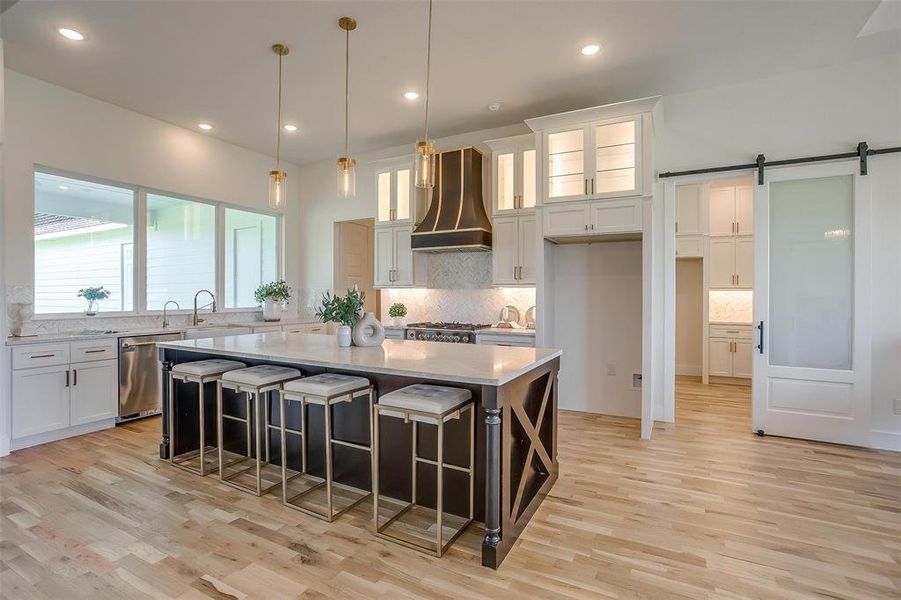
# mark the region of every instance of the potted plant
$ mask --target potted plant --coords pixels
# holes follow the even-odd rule
[[[258,286],[255,292],[255,299],[260,302],[263,308],[263,315],[264,321],[279,321],[280,319],[282,306],[291,296],[290,290],[287,284],[283,279]]]
[[[408,311],[406,307],[403,303],[397,302],[390,306],[388,313],[393,320],[393,325],[400,328],[403,324],[403,318],[407,315]]]
[[[365,294],[357,289],[347,289],[347,295],[343,297],[326,292],[323,297],[322,302],[315,316],[324,323],[331,322],[339,323],[336,332],[339,347],[349,347],[352,341],[351,330],[361,316],[363,312]]]
[[[86,300],[87,304],[85,311],[85,316],[96,316],[99,306],[99,301],[107,299],[112,293],[103,286],[98,286],[96,287],[88,287],[79,290],[78,295]]]

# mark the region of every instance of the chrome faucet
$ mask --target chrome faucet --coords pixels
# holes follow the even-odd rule
[[[169,327],[169,322],[167,316],[167,308],[169,304],[175,304],[176,310],[180,310],[179,304],[175,301],[170,300],[165,303],[163,310],[163,315],[162,328],[165,329]]]
[[[195,327],[206,320],[198,318],[198,311],[197,298],[202,293],[208,293],[212,300],[210,304],[202,306],[201,308],[211,307],[213,313],[217,312],[215,295],[210,290],[202,289],[195,294],[194,299],[193,319],[192,322]]]

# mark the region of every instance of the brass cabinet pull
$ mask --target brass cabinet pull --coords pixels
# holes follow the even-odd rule
[[[593,176],[591,179],[591,193],[594,194],[595,194],[595,179]]]
[[[736,285],[740,285],[740,275],[738,274],[735,275],[736,281]]]
[[[66,370],[65,375],[65,387],[69,387],[70,385],[70,371],[68,370]]]
[[[584,179],[584,194],[587,195],[588,195],[588,178]]]

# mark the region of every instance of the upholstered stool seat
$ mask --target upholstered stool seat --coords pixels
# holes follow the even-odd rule
[[[379,536],[418,550],[431,552],[440,557],[443,553],[473,520],[474,498],[474,406],[471,392],[466,389],[416,383],[381,396],[374,410],[373,495],[374,520],[376,532]],[[402,418],[408,423],[412,422],[412,485],[411,502],[405,504],[383,523],[380,515],[379,476],[379,416]],[[417,466],[422,463],[434,466],[437,471],[437,486],[434,514],[428,531],[434,528],[435,540],[411,538],[410,532],[416,525],[402,522],[404,517],[419,512],[429,514],[430,510],[417,504]],[[468,411],[469,458],[468,467],[444,462],[444,442],[446,422],[460,419],[463,411]],[[467,473],[469,483],[469,508],[468,517],[446,514],[443,509],[444,472],[445,468]],[[437,425],[437,459],[433,461],[417,454],[419,423]],[[446,524],[449,530],[445,532]]]
[[[212,359],[175,364],[172,368],[169,379],[168,402],[170,452],[170,463],[185,470],[203,476],[216,469],[216,456],[213,452],[218,449],[218,439],[214,445],[208,445],[206,439],[205,385],[218,380],[223,373],[246,367],[244,363],[238,361],[218,359]],[[176,382],[198,384],[198,449],[179,453],[179,439],[176,415]],[[211,465],[206,464],[212,459]]]
[[[219,443],[219,481],[260,497],[281,483],[276,473],[270,473],[270,434],[272,429],[279,429],[271,423],[271,392],[278,391],[285,382],[302,377],[302,373],[297,369],[275,365],[258,365],[229,371],[221,375],[218,382],[217,407],[219,439],[223,440],[224,420],[238,421],[245,425],[246,447],[244,454],[237,453],[237,458],[226,464],[224,460],[224,441]],[[244,417],[226,414],[223,410],[223,388],[245,394],[245,408]],[[248,482],[246,477],[252,469],[254,477]],[[252,461],[249,465],[243,466],[247,461]]]
[[[282,499],[284,505],[312,515],[330,522],[368,497],[371,492],[334,481],[333,445],[338,445],[370,453],[371,462],[373,388],[367,378],[334,373],[325,373],[291,381],[282,385],[280,408],[282,463]],[[353,401],[355,396],[366,394],[369,399],[367,411],[369,418],[369,445],[333,438],[332,409],[334,404]],[[307,472],[307,457],[309,438],[307,434],[307,408],[309,404],[323,405],[324,412],[325,477],[316,477]],[[286,433],[301,436],[301,469],[289,474]],[[300,402],[301,426],[299,430],[291,429],[286,426],[286,402]],[[309,502],[324,486],[325,498],[317,504]],[[296,492],[290,489],[293,479],[305,484],[304,488]]]

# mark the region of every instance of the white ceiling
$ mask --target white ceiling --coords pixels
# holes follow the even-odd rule
[[[423,101],[409,102],[401,97],[406,89],[424,90],[427,1],[138,1],[19,1],[2,14],[2,29],[7,67],[195,131],[196,123],[206,120],[215,126],[212,136],[267,154],[274,153],[276,57],[269,48],[274,41],[287,43],[284,121],[296,123],[301,131],[283,136],[284,157],[297,164],[340,155],[343,136],[343,34],[335,23],[342,14],[355,17],[360,25],[351,38],[351,154],[411,142],[422,131]],[[433,28],[432,131],[436,137],[515,123],[527,117],[649,95],[677,93],[856,59],[873,54],[901,51],[898,29],[858,36],[879,1],[609,1],[579,2],[547,0],[539,2],[435,0]],[[55,32],[64,25],[86,34],[85,42],[72,43]],[[605,49],[593,58],[580,55],[579,47],[597,40]],[[486,106],[500,100],[502,109],[492,113]]]

